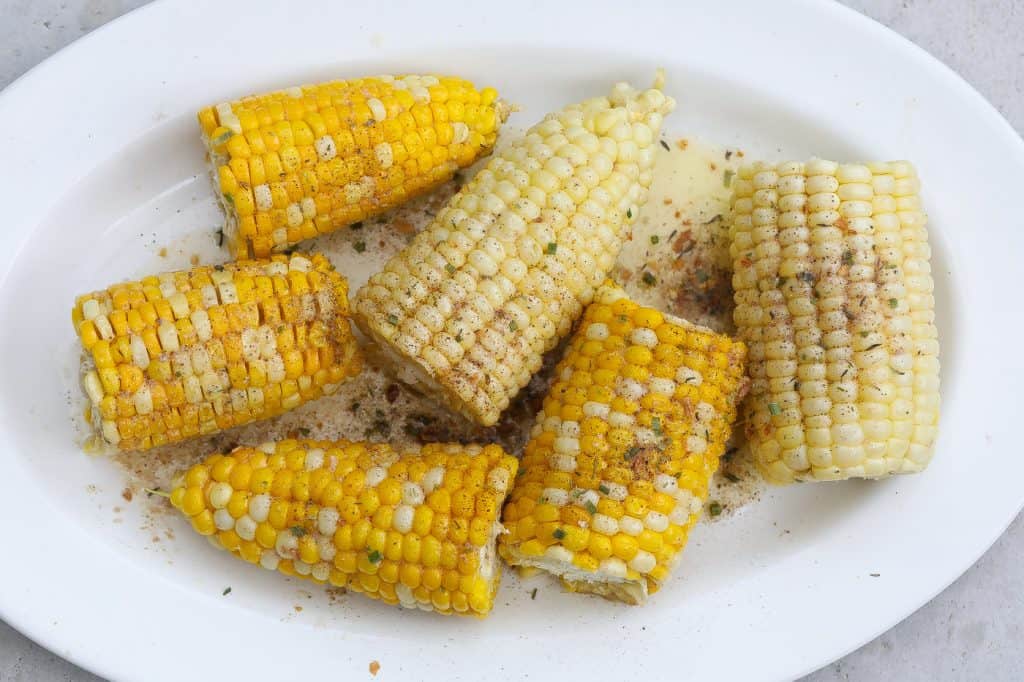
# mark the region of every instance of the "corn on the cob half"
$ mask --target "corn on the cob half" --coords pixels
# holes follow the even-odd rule
[[[197,114],[212,166],[213,179],[227,217],[225,232],[229,249],[236,258],[265,256],[306,239],[346,226],[387,210],[450,179],[458,169],[469,165],[492,148],[499,127],[510,111],[492,88],[476,89],[472,83],[455,77],[406,75],[373,77],[297,87],[205,108]]]
[[[555,373],[555,380],[540,412],[521,463],[522,471],[502,515],[509,533],[501,537],[498,551],[510,564],[538,567],[559,576],[573,591],[588,592],[634,604],[642,603],[667,577],[702,510],[710,480],[727,441],[736,412],[737,395],[743,380],[745,349],[742,343],[630,301],[621,289],[606,285],[597,292]]]
[[[931,456],[939,412],[939,360],[929,248],[915,170],[908,162],[845,165],[814,159],[806,163],[756,164],[743,167],[734,183],[731,255],[734,259],[735,323],[750,352],[751,395],[747,405],[747,433],[758,467],[769,481],[820,480],[883,476],[924,470]]]
[[[322,255],[303,256],[298,254],[167,273],[117,285],[78,298],[71,315],[83,348],[83,386],[91,402],[92,420],[99,437],[122,450],[139,450],[273,416],[335,390],[340,382],[360,372],[361,360],[348,317],[347,282]]]
[[[357,591],[388,603],[442,613],[486,615],[491,609],[501,573],[494,544],[501,527],[497,517],[519,463],[496,445],[431,444],[399,452],[384,444],[287,440],[255,447],[240,447],[226,455],[214,454],[174,480],[170,501],[189,518],[195,530],[242,559],[271,570]]]
[[[672,110],[675,102],[661,92],[659,81],[651,90],[637,91],[620,82],[608,96],[591,99],[550,115],[493,158],[416,237],[358,292],[355,305],[358,323],[391,357],[401,378],[483,425],[493,425],[510,401],[540,367],[543,354],[564,337],[614,263],[627,229],[646,199],[663,116]]]

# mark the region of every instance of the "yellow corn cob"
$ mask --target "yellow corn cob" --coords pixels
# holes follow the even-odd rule
[[[83,386],[90,400],[93,423],[100,438],[122,450],[139,450],[273,416],[335,390],[340,381],[359,373],[362,364],[348,316],[347,282],[322,255],[295,255],[167,273],[117,285],[78,298],[71,316],[83,348]]]
[[[522,472],[504,509],[503,521],[509,532],[500,538],[499,552],[510,564],[541,568],[559,576],[571,590],[594,593],[635,604],[643,602],[667,577],[700,513],[735,417],[737,394],[743,379],[744,345],[721,335],[630,301],[619,288],[605,285],[588,309],[555,373],[555,380],[540,412],[522,460]]]
[[[550,115],[493,158],[416,237],[358,292],[355,305],[358,323],[392,358],[401,378],[483,425],[493,425],[510,401],[540,367],[543,354],[564,337],[614,263],[627,229],[646,199],[662,120],[675,104],[660,91],[660,76],[653,89],[639,92],[620,82],[607,97],[593,98]]]
[[[740,335],[750,348],[751,396],[747,404],[747,433],[757,465],[768,480],[778,483],[883,476],[924,470],[931,456],[939,412],[939,362],[929,250],[916,173],[908,162],[843,165],[819,159],[804,163],[758,164],[742,167],[734,184],[731,254],[734,260],[735,320]]]
[[[341,228],[387,210],[450,179],[457,170],[471,164],[494,146],[498,128],[510,111],[492,88],[477,90],[472,83],[452,76],[378,76],[304,86],[205,108],[197,114],[210,157],[214,182],[227,217],[225,232],[229,249],[235,258],[262,257],[306,239]]]
[[[501,574],[494,545],[501,526],[497,517],[519,463],[496,445],[432,444],[400,452],[385,444],[285,440],[253,447],[239,447],[228,455],[214,454],[176,479],[169,499],[188,517],[196,531],[245,560],[271,570],[357,591],[391,604],[443,613],[485,615],[490,611]]]

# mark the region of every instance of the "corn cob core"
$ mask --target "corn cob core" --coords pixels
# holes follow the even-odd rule
[[[591,99],[550,115],[490,161],[413,240],[359,291],[356,298],[357,322],[390,357],[401,378],[483,425],[491,425],[541,365],[543,355],[571,330],[571,326],[613,265],[628,227],[645,201],[663,116],[672,110],[675,102],[660,91],[660,83],[641,93],[620,82],[607,97]]]
[[[335,390],[340,382],[360,372],[361,360],[348,318],[347,282],[320,254],[239,262],[151,276],[78,297],[71,316],[83,348],[83,386],[91,402],[92,419],[99,437],[122,450],[139,450],[274,416]]]
[[[573,591],[589,592],[635,604],[640,603],[665,580],[701,513],[709,484],[725,446],[736,411],[737,392],[743,379],[744,344],[630,301],[619,287],[603,286],[586,313],[555,373],[555,380],[539,414],[521,464],[522,470],[502,515],[509,534],[500,537],[499,552],[510,564],[538,567],[560,576]]]
[[[388,603],[442,613],[485,615],[491,610],[500,575],[494,541],[501,528],[497,515],[519,463],[496,445],[432,444],[399,452],[384,444],[287,440],[213,455],[174,480],[170,502],[188,517],[196,531],[245,560],[271,570],[357,591]]]
[[[198,116],[212,166],[213,180],[227,217],[225,232],[229,249],[236,258],[262,256],[386,211],[449,180],[459,168],[467,167],[493,147],[499,127],[511,111],[492,88],[478,90],[469,82],[452,76],[383,76],[302,86],[205,108]]]
[[[740,337],[750,346],[751,394],[747,404],[747,433],[755,459],[766,478],[776,483],[883,476],[924,470],[931,456],[939,412],[939,355],[925,216],[918,196],[919,182],[913,167],[906,162],[842,165],[821,159],[805,163],[757,164],[742,167],[734,184],[731,254],[734,260],[735,320]]]

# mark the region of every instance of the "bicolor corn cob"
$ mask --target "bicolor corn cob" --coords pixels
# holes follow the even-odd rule
[[[737,395],[743,381],[745,346],[726,337],[634,303],[617,287],[605,285],[587,311],[555,373],[555,380],[540,412],[521,463],[522,470],[504,510],[503,521],[509,531],[499,541],[500,555],[513,565],[538,567],[559,576],[571,590],[595,593],[637,605],[664,582],[697,521],[736,414]]]
[[[731,252],[734,260],[735,320],[740,337],[749,345],[752,388],[747,407],[747,433],[756,462],[766,478],[776,483],[867,477],[922,471],[931,457],[939,413],[939,366],[929,248],[915,170],[908,162],[844,165],[814,159],[806,163],[757,164],[743,167],[735,179]]]
[[[458,169],[468,166],[494,146],[498,128],[510,111],[491,88],[478,90],[470,83],[457,77],[411,76],[382,76],[298,87],[205,108],[198,115],[216,184],[227,218],[225,234],[232,255],[239,258],[262,256],[386,211],[449,180]]]
[[[100,438],[124,451],[143,449],[273,416],[335,390],[339,382],[360,372],[361,361],[348,317],[347,282],[321,254],[239,262],[168,273],[116,285],[78,298],[71,315],[83,348],[83,386],[91,402],[92,420]]]
[[[169,499],[188,517],[196,531],[245,560],[271,570],[357,591],[388,603],[443,613],[485,615],[490,611],[501,573],[494,545],[500,529],[499,510],[517,470],[517,460],[495,445],[432,444],[399,452],[384,444],[287,440],[253,447],[238,447],[228,455],[214,454],[176,479]]]
[[[358,292],[355,305],[358,323],[392,358],[401,379],[442,400],[475,421],[490,426],[541,365],[543,355],[562,339],[613,265],[630,224],[645,201],[663,116],[672,110],[675,102],[660,91],[660,77],[654,88],[639,92],[620,82],[608,96],[591,99],[550,115],[494,157],[407,246]]]

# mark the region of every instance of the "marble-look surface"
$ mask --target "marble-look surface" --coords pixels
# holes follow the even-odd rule
[[[1024,660],[1019,643],[1024,627],[1024,521],[1019,518],[985,556],[954,584],[900,624],[857,651],[805,678],[812,682],[830,682],[840,680],[1024,680]],[[843,0],[848,5],[876,19],[909,38],[953,68],[996,105],[1018,131],[1024,131],[1024,3],[1015,0]],[[68,43],[141,4],[145,0],[0,0],[0,89]],[[0,621],[0,682],[93,682],[99,679],[40,647]]]

